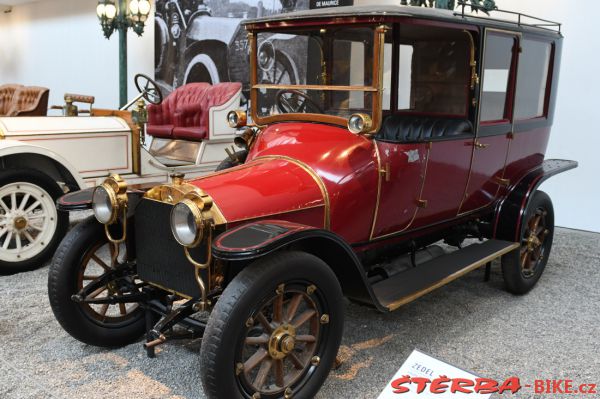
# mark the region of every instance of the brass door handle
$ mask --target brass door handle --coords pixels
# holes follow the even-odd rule
[[[474,145],[476,149],[484,149],[489,147],[490,145],[491,144],[486,144],[476,141]]]

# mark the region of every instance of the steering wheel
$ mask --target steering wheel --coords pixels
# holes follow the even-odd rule
[[[134,80],[137,89],[142,95],[145,100],[152,104],[157,105],[162,103],[163,97],[162,93],[157,83],[152,79],[146,75],[142,74],[136,74]]]
[[[276,96],[277,107],[281,113],[302,113],[306,112],[313,113],[324,113],[319,105],[305,93],[298,90],[290,89],[283,89],[278,92]],[[291,95],[288,97],[285,95]]]

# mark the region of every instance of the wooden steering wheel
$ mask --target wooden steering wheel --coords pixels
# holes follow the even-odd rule
[[[323,111],[319,105],[305,93],[294,89],[283,89],[276,94],[277,106],[281,113],[302,113],[306,112],[323,114]],[[285,96],[289,94],[289,98]]]

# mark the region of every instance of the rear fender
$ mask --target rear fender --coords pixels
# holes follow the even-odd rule
[[[525,222],[524,215],[533,195],[542,183],[551,177],[575,168],[578,166],[578,162],[566,160],[546,160],[538,167],[527,173],[518,183],[511,187],[508,193],[498,205],[495,214],[493,234],[493,238],[516,242],[520,242],[522,230]]]
[[[361,302],[375,305],[380,311],[385,311],[375,298],[360,261],[347,243],[337,235],[332,232],[304,225],[278,220],[264,220],[243,225],[223,233],[216,238],[212,246],[212,253],[214,258],[230,263],[239,263],[246,264],[251,261],[267,256],[274,252],[290,248],[313,254],[323,260],[335,273],[341,286],[345,296],[349,297]]]

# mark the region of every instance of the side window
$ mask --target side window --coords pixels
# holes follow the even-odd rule
[[[480,102],[481,122],[504,121],[510,118],[508,106],[508,97],[511,67],[513,60],[513,50],[515,46],[515,37],[488,31],[485,47],[482,95]]]
[[[521,42],[522,51],[519,57],[519,62],[517,83],[515,116],[517,120],[530,119],[544,116],[550,61],[552,49],[552,45],[547,42],[526,39]]]
[[[399,66],[398,79],[399,92],[398,105],[398,110],[407,110],[411,109],[411,90],[407,90],[406,88],[412,88],[412,70],[414,49],[412,45],[400,45],[399,52],[399,56],[400,62]]]
[[[392,43],[386,42],[384,46],[384,52],[383,75],[383,89],[382,108],[385,112],[391,110],[392,83],[393,46]]]

